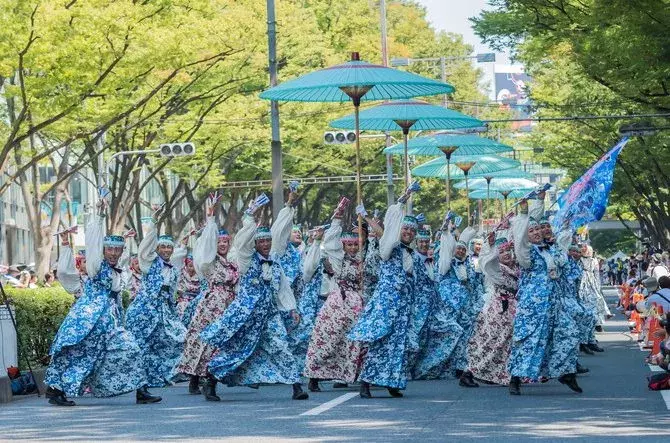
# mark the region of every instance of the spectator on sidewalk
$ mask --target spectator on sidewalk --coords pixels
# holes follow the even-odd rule
[[[650,307],[652,303],[656,303],[657,305],[662,307],[665,313],[670,313],[670,276],[661,276],[657,281],[657,289],[650,293],[645,300],[647,307]],[[650,277],[645,282],[645,286],[649,280],[651,284],[654,284],[656,279],[654,277]]]
[[[647,274],[659,280],[661,277],[670,275],[670,271],[669,271],[667,266],[663,263],[663,259],[661,254],[657,253],[651,257],[650,263],[647,269]]]

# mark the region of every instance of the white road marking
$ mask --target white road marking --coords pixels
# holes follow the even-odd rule
[[[665,371],[664,369],[656,365],[653,365],[649,364],[649,369],[653,372],[660,372]]]
[[[661,394],[668,410],[670,410],[670,390],[662,390],[664,391],[659,391]]]
[[[352,392],[340,396],[333,399],[320,405],[301,414],[301,416],[313,416],[318,415],[343,403],[359,395],[359,392]]]

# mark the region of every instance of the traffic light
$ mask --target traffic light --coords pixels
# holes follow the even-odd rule
[[[356,136],[355,132],[351,131],[331,131],[324,133],[324,142],[327,144],[345,144],[354,143],[356,140]]]
[[[185,142],[183,143],[169,143],[161,144],[159,148],[161,156],[168,157],[184,156],[193,155],[196,149],[194,144],[190,142]]]

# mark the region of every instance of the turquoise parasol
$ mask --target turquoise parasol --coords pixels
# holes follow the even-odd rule
[[[357,202],[362,203],[360,155],[360,127],[359,110],[361,101],[401,99],[450,93],[456,91],[452,85],[427,78],[411,73],[361,61],[358,52],[353,52],[349,62],[316,71],[280,84],[261,93],[260,98],[279,101],[322,102],[342,102],[352,100],[354,107],[356,142]],[[359,215],[358,220],[360,231],[362,228],[362,220]]]
[[[415,130],[460,129],[482,126],[484,122],[456,111],[422,101],[414,100],[398,100],[384,103],[360,112],[360,130],[403,131],[403,145],[405,185],[408,186],[410,180],[408,166],[408,136],[410,129]],[[330,122],[331,127],[343,129],[353,129],[355,125],[355,116],[351,114]]]
[[[432,177],[446,179],[450,180],[452,177],[459,178],[465,178],[466,188],[466,194],[469,193],[468,186],[468,178],[471,177],[477,178],[489,176],[496,172],[518,167],[521,162],[511,159],[493,155],[484,155],[480,156],[458,156],[453,165],[447,158],[437,158],[416,167],[412,170],[412,174],[423,177]],[[468,222],[470,219],[470,202],[468,198],[467,202],[468,214]]]

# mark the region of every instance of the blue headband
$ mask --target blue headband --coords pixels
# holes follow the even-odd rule
[[[103,242],[103,246],[108,247],[124,247],[125,245],[125,241],[123,236],[117,235],[108,235],[104,237]]]
[[[223,229],[219,229],[218,234],[218,238],[230,238],[230,235],[228,231],[227,230],[222,228]]]
[[[406,227],[414,230],[418,230],[418,224],[416,218],[413,216],[408,215],[404,217],[402,223],[402,227]]]
[[[343,243],[352,242],[358,242],[359,237],[357,233],[351,232],[344,232],[341,236],[341,240]]]
[[[254,240],[269,239],[273,238],[270,230],[269,227],[265,226],[258,226],[256,230],[254,237]]]
[[[172,246],[174,247],[174,240],[172,236],[168,235],[159,235],[157,245]]]
[[[416,237],[417,240],[430,240],[431,236],[429,231],[423,229],[419,229],[421,230],[418,230]]]

